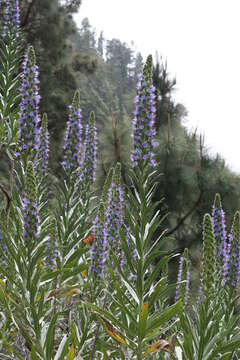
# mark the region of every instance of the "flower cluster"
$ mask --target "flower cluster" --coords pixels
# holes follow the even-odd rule
[[[19,3],[19,1],[17,0],[6,0],[5,9],[5,18],[4,33],[5,35],[7,31],[11,31],[9,32],[17,37],[18,37],[18,33],[20,25]]]
[[[26,193],[23,199],[23,230],[24,228],[23,236],[25,243],[28,248],[31,247],[39,235],[39,218],[37,205],[36,198],[36,188],[34,170],[32,162],[28,162],[26,172],[27,179],[26,184]]]
[[[217,260],[219,264],[219,266],[222,266],[227,255],[226,253],[227,251],[227,238],[226,231],[225,218],[225,214],[222,208],[220,195],[216,194],[212,212],[212,219],[213,229],[215,241],[215,249]]]
[[[187,305],[188,301],[190,285],[190,261],[188,257],[188,251],[189,250],[185,249],[184,253],[181,257],[180,256],[178,273],[176,290],[175,301],[177,301],[181,298],[183,300],[185,305]]]
[[[123,194],[120,182],[121,170],[121,166],[118,162],[114,171],[111,184],[108,191],[107,207],[106,216],[106,228],[107,234],[108,244],[113,250],[114,248],[115,253],[120,253],[120,235],[119,231],[123,224]]]
[[[140,75],[139,82],[137,88],[137,95],[135,99],[135,109],[133,121],[133,137],[134,147],[131,156],[132,165],[135,169],[141,160],[146,161],[154,168],[155,164],[153,149],[155,146],[154,138],[156,134],[155,127],[155,115],[156,111],[155,104],[155,88],[152,84],[152,58],[150,55],[148,58],[142,74]]]
[[[38,214],[37,205],[35,201],[30,201],[27,197],[23,197],[23,203],[24,223],[24,238],[26,242],[30,241],[34,238],[38,238],[39,222],[39,218]]]
[[[31,160],[35,160],[36,153],[39,147],[39,104],[40,98],[39,91],[38,68],[36,64],[34,49],[30,46],[25,56],[23,64],[22,83],[21,91],[20,116],[20,131],[19,135],[20,149],[21,154],[25,154],[30,156]]]
[[[103,277],[106,259],[106,255],[107,241],[105,228],[104,215],[105,210],[104,209],[104,205],[102,202],[99,207],[98,214],[96,218],[95,219],[93,226],[93,232],[94,240],[91,249],[91,272],[97,276],[97,277],[101,278]]]
[[[46,175],[48,171],[49,150],[49,138],[48,125],[47,116],[48,115],[44,114],[42,120],[42,125],[40,129],[40,142],[38,151],[37,155],[38,163],[38,172],[43,175]]]
[[[240,213],[238,212],[237,211],[234,217],[231,233],[229,235],[229,240],[227,245],[227,249],[224,261],[224,280],[225,284],[230,282],[234,289],[237,285],[239,279],[240,269]]]
[[[74,96],[72,105],[69,106],[69,116],[67,124],[67,127],[65,135],[64,148],[64,155],[63,166],[66,171],[73,171],[77,170],[80,166],[81,162],[81,155],[82,133],[81,115],[80,100],[80,94],[77,90]]]
[[[81,178],[83,182],[92,185],[95,179],[96,164],[97,142],[97,132],[95,124],[95,117],[93,112],[91,112],[88,123],[86,125],[85,130],[85,134],[83,151],[83,155],[81,165],[82,174]]]

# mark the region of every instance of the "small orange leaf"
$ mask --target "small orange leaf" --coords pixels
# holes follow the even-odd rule
[[[104,322],[106,329],[107,333],[114,339],[120,343],[125,346],[127,345],[126,341],[120,336],[118,331],[115,329],[113,327],[107,320],[102,317],[101,317]]]
[[[82,240],[84,244],[91,246],[94,240],[94,236],[91,232],[89,235]]]

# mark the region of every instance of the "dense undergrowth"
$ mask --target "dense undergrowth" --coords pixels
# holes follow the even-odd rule
[[[1,151],[8,158],[9,170],[9,183],[7,187],[0,184],[0,188],[6,200],[2,207],[1,217],[0,280],[0,359],[68,359],[205,359],[238,359],[240,355],[238,284],[240,264],[240,213],[236,212],[231,230],[227,231],[220,196],[216,196],[211,214],[205,214],[203,221],[203,245],[198,296],[191,295],[190,280],[191,265],[187,249],[181,254],[168,254],[164,251],[163,242],[170,241],[165,232],[156,237],[159,226],[164,220],[156,201],[152,201],[159,180],[154,150],[155,146],[155,90],[152,84],[152,57],[148,57],[138,82],[133,123],[133,147],[131,155],[132,170],[127,173],[127,182],[123,185],[119,162],[109,172],[100,196],[96,196],[94,187],[97,158],[97,136],[94,113],[89,114],[89,119],[82,118],[79,91],[75,93],[69,112],[63,150],[62,177],[53,182],[48,166],[49,150],[49,138],[46,113],[41,117],[39,113],[39,91],[38,70],[34,49],[30,46],[24,52],[19,27],[18,0],[8,0],[6,9],[4,33],[1,40],[0,107],[1,121],[0,125]],[[168,268],[171,259],[180,256],[179,272],[175,283],[169,283]]]

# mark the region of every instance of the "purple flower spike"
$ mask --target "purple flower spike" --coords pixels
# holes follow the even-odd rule
[[[107,207],[106,216],[106,229],[107,233],[108,245],[114,250],[116,254],[120,254],[121,247],[120,244],[121,243],[120,236],[120,230],[123,225],[123,206],[124,208],[123,199],[123,194],[122,189],[120,184],[121,168],[120,162],[118,163],[114,171],[112,181],[108,191]]]
[[[103,277],[106,259],[107,238],[106,235],[104,220],[104,207],[103,203],[101,203],[99,209],[98,214],[94,222],[93,229],[94,240],[91,249],[91,272],[99,278]]]
[[[220,195],[216,194],[212,212],[212,219],[213,229],[215,240],[215,251],[216,259],[218,266],[222,267],[225,262],[226,264],[226,260],[225,258],[227,255],[228,250],[227,247],[227,238],[226,231],[225,218],[225,214],[222,208]]]
[[[25,243],[28,248],[31,248],[36,239],[38,239],[39,233],[39,218],[37,205],[36,198],[36,187],[34,169],[32,162],[28,162],[26,170],[26,193],[22,201],[23,203],[23,236]]]
[[[177,301],[181,298],[186,306],[188,303],[189,294],[190,286],[190,261],[188,255],[188,251],[186,248],[183,255],[180,258],[179,263],[179,267],[177,279],[176,293],[175,297],[175,301]],[[185,279],[185,283],[181,283],[184,281]]]
[[[5,15],[4,34],[2,35],[6,36],[5,35],[8,31],[17,38],[19,34],[18,34],[20,26],[19,4],[19,1],[17,0],[6,0],[5,9]]]
[[[42,120],[42,125],[40,131],[40,140],[39,149],[37,154],[38,164],[38,170],[42,175],[46,175],[48,171],[49,151],[49,136],[48,127],[47,116],[48,115],[44,114]]]
[[[148,58],[142,74],[140,76],[139,81],[137,87],[137,95],[135,99],[135,109],[133,121],[133,142],[134,148],[131,155],[132,166],[133,168],[137,167],[138,163],[142,160],[149,163],[153,167],[156,165],[153,152],[153,149],[156,145],[154,139],[156,132],[154,127],[155,121],[155,115],[156,111],[155,104],[155,88],[152,84],[152,58],[150,55]]]
[[[82,169],[81,180],[85,183],[91,185],[94,183],[95,179],[96,164],[97,144],[97,131],[95,125],[95,117],[93,112],[91,112],[88,123],[86,124],[85,131],[85,137],[83,151],[83,155],[81,163],[81,171]]]
[[[228,250],[226,254],[224,265],[224,283],[230,284],[234,289],[237,285],[239,280],[240,268],[240,213],[238,212],[237,211],[234,217],[231,233],[229,235],[229,240],[227,248]]]
[[[81,120],[82,122],[80,103],[80,94],[77,90],[74,96],[72,105],[69,106],[69,116],[67,124],[67,127],[65,135],[64,148],[64,157],[63,166],[66,171],[74,171],[80,167],[80,157],[82,141],[82,127]]]
[[[38,211],[36,205],[36,203],[30,200],[26,197],[24,197],[23,200],[23,206],[24,226],[24,231],[23,235],[26,244],[32,242],[33,239],[37,239],[39,234],[39,220]]]
[[[36,153],[39,147],[39,103],[40,99],[39,92],[38,67],[36,65],[35,55],[33,47],[30,46],[25,56],[23,64],[22,83],[21,92],[20,115],[19,126],[20,124],[19,140],[20,150],[21,154],[27,154],[31,160],[35,160]]]
[[[177,278],[177,282],[175,298],[175,302],[177,302],[179,300],[180,296],[180,284],[182,280],[182,276],[183,264],[183,260],[184,260],[183,256],[181,256],[179,261],[179,265]]]

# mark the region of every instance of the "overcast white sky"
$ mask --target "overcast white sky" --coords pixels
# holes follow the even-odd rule
[[[154,56],[156,51],[167,60],[170,73],[177,78],[177,90],[175,98],[186,106],[188,113],[188,120],[186,124],[190,129],[197,126],[200,131],[205,133],[206,143],[213,151],[218,152],[224,157],[231,168],[240,173],[240,30],[240,0],[82,0],[82,5],[79,13],[75,18],[79,24],[84,17],[88,17],[91,24],[97,31],[103,30],[107,39],[117,38],[129,44],[134,41],[136,48],[146,57],[150,52]]]

